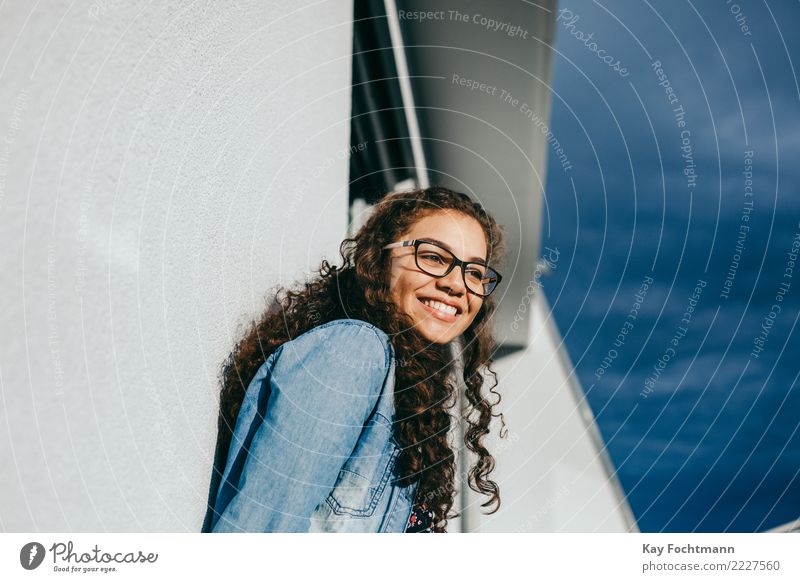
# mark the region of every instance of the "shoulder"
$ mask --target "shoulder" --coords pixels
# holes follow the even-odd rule
[[[349,318],[343,318],[330,321],[319,325],[307,331],[302,335],[316,333],[316,334],[368,331],[380,339],[382,343],[388,344],[388,335],[381,329],[375,325],[364,320]]]
[[[282,353],[280,359],[303,360],[305,366],[327,367],[332,371],[340,370],[355,371],[359,370],[388,371],[392,360],[393,350],[387,334],[375,325],[362,320],[347,318],[334,320],[314,327],[285,343],[279,348]]]

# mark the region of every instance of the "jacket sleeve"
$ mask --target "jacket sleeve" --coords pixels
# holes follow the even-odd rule
[[[271,373],[265,380],[269,382],[271,391],[265,411],[259,411],[254,421],[260,423],[249,446],[236,492],[224,509],[214,528],[213,532],[304,532],[310,529],[310,518],[316,507],[332,490],[341,468],[354,450],[364,425],[375,406],[385,382],[390,362],[390,346],[386,335],[373,326],[351,320],[313,329],[282,345]]]

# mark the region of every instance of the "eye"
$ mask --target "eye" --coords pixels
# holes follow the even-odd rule
[[[477,282],[482,282],[486,277],[485,272],[479,268],[471,267],[466,270],[466,276],[473,280]]]
[[[464,274],[471,279],[475,281],[482,281],[488,277],[486,267],[483,266],[476,263],[471,263],[467,265],[467,269]]]
[[[426,252],[424,253],[420,253],[419,258],[426,261],[439,264],[444,264],[444,258],[440,255],[436,253],[430,252]]]

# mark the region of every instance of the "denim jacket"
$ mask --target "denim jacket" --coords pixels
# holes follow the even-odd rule
[[[218,491],[211,494],[204,532],[404,532],[418,483],[403,488],[393,483],[392,471],[400,449],[392,434],[395,363],[392,347],[385,332],[368,322],[352,319],[339,319],[318,326],[279,346],[259,369],[248,386],[239,412]]]

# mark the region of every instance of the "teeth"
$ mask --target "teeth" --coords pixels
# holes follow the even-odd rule
[[[448,314],[454,315],[458,312],[456,308],[437,301],[427,300],[429,299],[423,299],[422,302],[427,305],[433,308]]]

